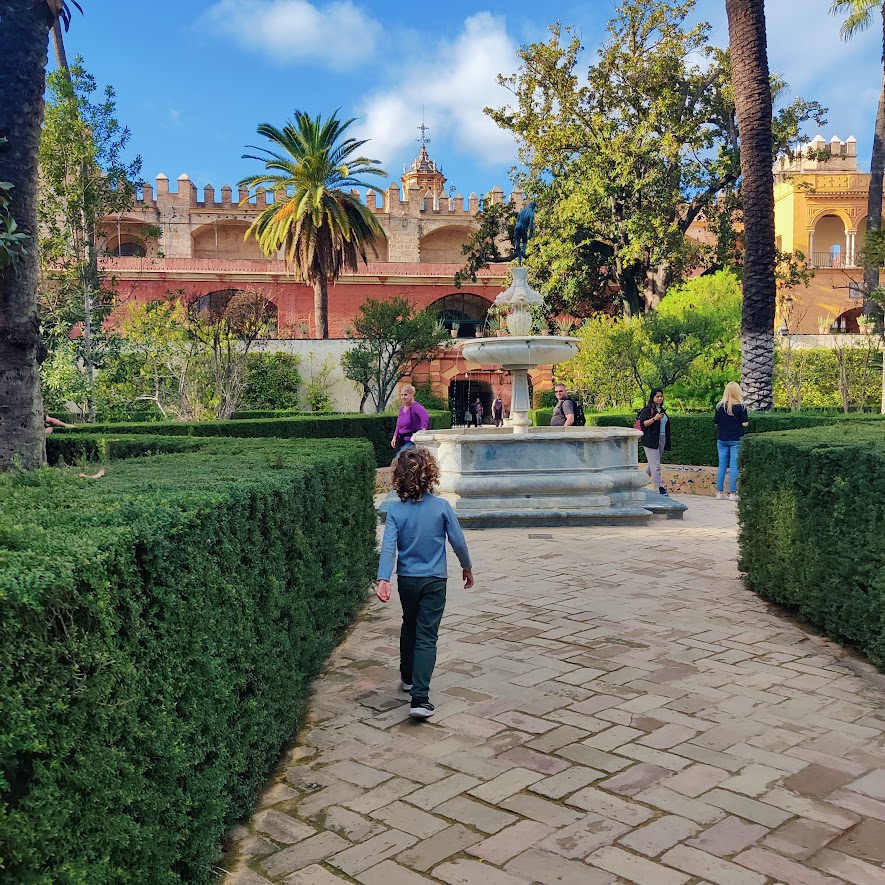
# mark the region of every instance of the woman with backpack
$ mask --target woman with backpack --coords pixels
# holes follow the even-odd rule
[[[721,500],[727,498],[724,489],[725,475],[728,470],[730,491],[727,496],[729,500],[737,500],[738,458],[740,443],[749,421],[749,415],[743,403],[742,390],[736,382],[730,382],[725,387],[722,400],[718,403],[714,416],[714,422],[717,426],[717,445],[719,464],[717,475],[717,489],[716,498]]]
[[[647,462],[646,472],[661,495],[667,495],[661,472],[661,459],[663,452],[671,450],[671,435],[670,422],[663,404],[664,397],[663,388],[653,388],[648,403],[639,413],[635,426],[643,432],[641,443],[645,451]]]

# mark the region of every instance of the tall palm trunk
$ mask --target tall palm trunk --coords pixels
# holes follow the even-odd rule
[[[0,148],[0,180],[12,182],[12,214],[19,226],[32,236],[19,267],[0,272],[0,470],[7,468],[19,459],[29,469],[45,464],[45,440],[39,367],[42,351],[37,310],[38,263],[36,251],[38,151],[43,113],[48,34],[53,22],[46,4],[27,0],[0,0],[0,132],[9,142]]]
[[[773,406],[772,383],[775,303],[776,299],[773,177],[772,102],[766,42],[764,0],[726,0],[730,45],[732,76],[739,130],[745,236],[745,249],[741,333],[743,386],[748,407],[754,410],[768,410]]]
[[[870,182],[869,186],[866,236],[871,243],[871,235],[880,229],[882,224],[883,180],[885,176],[885,9],[882,18],[883,27],[882,80],[876,118],[870,169]],[[867,297],[879,287],[879,265],[866,261],[864,269],[864,293]],[[883,350],[882,391],[881,413],[885,415],[885,350]]]
[[[328,339],[329,335],[328,322],[328,281],[325,275],[321,275],[315,280],[313,285],[314,291],[314,314],[315,336],[318,339]]]

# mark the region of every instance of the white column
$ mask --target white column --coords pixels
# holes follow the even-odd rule
[[[808,231],[808,238],[809,246],[808,259],[812,266],[814,266],[814,230],[812,229]]]
[[[846,267],[855,267],[856,249],[856,230],[848,230],[846,233]]]

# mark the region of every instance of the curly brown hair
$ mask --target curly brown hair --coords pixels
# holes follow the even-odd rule
[[[426,492],[431,492],[438,483],[440,474],[439,466],[435,458],[427,449],[416,447],[409,447],[400,452],[393,463],[392,480],[393,487],[401,501],[420,501]]]

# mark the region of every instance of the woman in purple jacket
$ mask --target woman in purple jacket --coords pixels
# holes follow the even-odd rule
[[[391,442],[391,447],[400,451],[407,447],[414,445],[412,441],[413,434],[429,428],[430,422],[428,412],[418,403],[414,400],[415,388],[409,384],[401,386],[400,395],[401,404],[398,414],[396,429]]]

